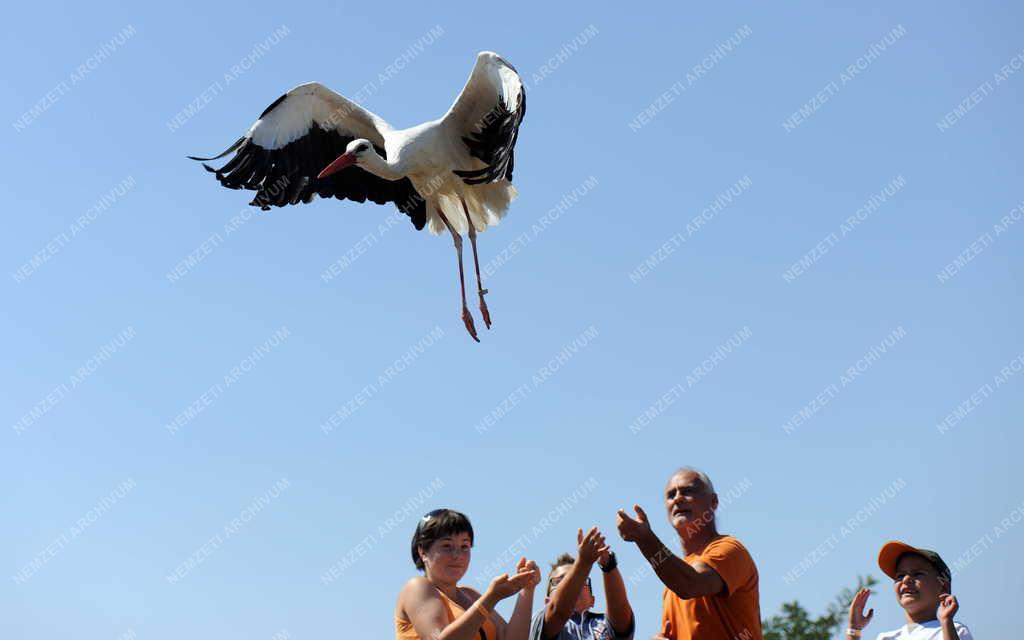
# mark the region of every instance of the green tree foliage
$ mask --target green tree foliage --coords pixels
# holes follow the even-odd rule
[[[844,588],[827,607],[825,613],[814,618],[796,601],[783,604],[781,613],[763,621],[763,634],[765,640],[832,640],[838,630],[846,624],[849,606],[858,589],[874,586],[877,581],[871,576],[859,576],[856,588]]]

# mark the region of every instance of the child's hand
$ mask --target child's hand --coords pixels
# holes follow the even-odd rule
[[[592,566],[600,557],[602,549],[606,547],[604,538],[597,527],[593,527],[585,535],[580,528],[578,531],[578,558],[582,563],[588,567]]]
[[[954,595],[948,594],[941,594],[939,597],[939,602],[938,617],[941,622],[951,621],[958,610],[958,603]]]
[[[849,613],[848,624],[849,628],[856,630],[862,630],[871,620],[873,616],[873,608],[864,613],[864,608],[871,591],[866,588],[862,588],[855,596],[850,606]]]

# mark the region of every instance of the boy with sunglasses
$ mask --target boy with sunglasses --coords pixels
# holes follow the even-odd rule
[[[905,612],[906,625],[893,631],[880,633],[876,640],[974,640],[967,626],[952,620],[958,609],[958,601],[951,593],[951,573],[947,565],[936,552],[911,546],[903,542],[891,541],[883,546],[879,554],[878,563],[881,571],[894,580],[894,588],[898,602]],[[863,612],[870,593],[869,589],[861,589],[851,603],[849,614],[849,624],[846,634],[847,640],[860,640],[863,629],[873,617],[873,609]]]
[[[536,615],[531,626],[530,640],[632,640],[635,626],[633,613],[628,601],[623,578],[617,567],[617,560],[597,528],[593,528],[585,534],[578,529],[578,552],[575,560],[567,553],[556,559],[549,576],[544,610]],[[595,563],[601,568],[609,612],[605,614],[589,611],[595,602],[589,574]]]

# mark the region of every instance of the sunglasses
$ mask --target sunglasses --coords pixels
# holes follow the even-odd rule
[[[557,579],[549,581],[547,592],[547,595],[550,595],[557,586],[564,580],[564,576]],[[590,577],[586,577],[585,586],[592,591],[593,591]]]

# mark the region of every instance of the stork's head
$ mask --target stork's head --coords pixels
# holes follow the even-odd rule
[[[373,149],[372,144],[367,139],[355,139],[347,145],[345,153],[340,156],[324,169],[320,173],[317,177],[320,179],[327,177],[351,165],[358,165],[361,159],[366,157]]]

